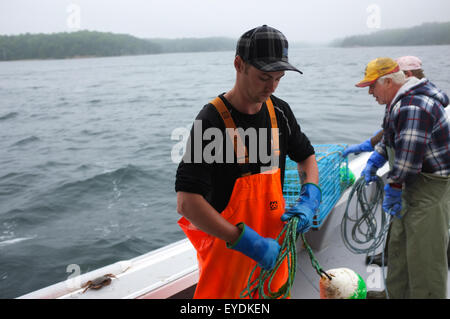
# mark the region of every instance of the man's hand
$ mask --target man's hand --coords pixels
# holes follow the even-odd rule
[[[368,139],[362,143],[358,144],[351,145],[347,147],[344,151],[342,155],[343,157],[347,157],[349,153],[355,153],[356,155],[362,152],[370,152],[374,150],[374,149],[371,143],[371,139]]]
[[[378,130],[372,137],[363,142],[359,144],[355,144],[347,147],[344,151],[342,155],[343,157],[347,157],[349,153],[355,153],[355,156],[356,155],[362,152],[370,152],[374,151],[374,146],[379,143],[382,138],[383,134],[383,130]]]
[[[402,189],[397,187],[392,187],[391,184],[387,184],[384,188],[385,194],[382,206],[385,212],[386,212],[392,215],[400,218],[401,217],[400,213],[402,208]]]
[[[295,216],[299,218],[299,221],[297,227],[297,233],[304,233],[308,231],[312,225],[314,215],[318,212],[318,210],[321,200],[321,191],[318,185],[311,183],[307,183],[302,186],[299,198],[295,205],[282,215],[281,220],[286,221]]]
[[[368,160],[366,165],[361,174],[361,176],[365,177],[366,184],[368,184],[371,182],[376,180],[376,174],[377,170],[383,166],[386,162],[387,160],[381,155],[378,152],[374,151]]]
[[[227,243],[227,247],[238,251],[255,260],[260,266],[266,270],[270,270],[274,268],[280,250],[280,246],[277,241],[271,238],[266,238],[261,236],[255,231],[243,223],[237,225],[241,230],[241,234],[235,243],[231,244]]]

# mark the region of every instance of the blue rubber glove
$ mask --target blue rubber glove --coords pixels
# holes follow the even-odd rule
[[[312,225],[314,215],[318,212],[321,199],[321,191],[318,185],[311,183],[307,183],[302,186],[300,196],[294,206],[293,206],[281,216],[281,221],[286,221],[295,216],[299,218],[299,221],[297,225],[297,233],[304,233],[308,231]]]
[[[235,243],[231,245],[227,243],[227,247],[238,251],[244,254],[257,262],[260,266],[266,270],[270,270],[274,268],[281,247],[280,246],[277,241],[271,238],[266,238],[261,236],[255,231],[248,226],[243,223],[239,223],[237,226],[242,229],[241,234]]]
[[[387,160],[381,155],[377,152],[375,150],[369,158],[366,165],[361,174],[361,176],[365,177],[366,184],[368,184],[371,182],[376,180],[376,174],[377,170],[383,166],[386,162]]]
[[[342,155],[343,157],[347,157],[349,153],[355,153],[355,155],[356,155],[362,152],[370,152],[374,150],[374,149],[371,143],[371,139],[370,138],[360,144],[356,144],[348,146],[344,151]]]
[[[382,206],[385,212],[389,213],[394,216],[401,218],[400,212],[402,208],[402,191],[400,188],[396,188],[392,187],[389,183],[384,188],[385,194]]]

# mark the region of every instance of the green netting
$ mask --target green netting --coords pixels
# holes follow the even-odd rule
[[[320,145],[313,145],[316,153],[316,159],[318,163],[319,173],[319,185],[322,191],[322,199],[318,213],[314,219],[312,228],[320,228],[320,227],[338,200],[345,189],[353,184],[354,180],[354,175],[348,170],[348,159],[342,157],[342,153],[346,146],[343,144],[322,144]],[[287,158],[286,163],[285,175],[283,189],[283,193],[286,203],[286,209],[293,205],[298,198],[300,193],[301,183],[297,168],[297,163]]]

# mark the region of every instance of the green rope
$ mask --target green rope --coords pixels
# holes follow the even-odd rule
[[[290,296],[290,290],[293,284],[295,278],[297,266],[297,259],[296,242],[298,236],[296,230],[297,230],[298,218],[293,216],[286,224],[276,239],[278,242],[284,236],[279,255],[274,268],[270,271],[263,269],[257,265],[254,267],[249,276],[247,286],[240,294],[240,298],[245,298],[247,297],[251,299],[255,296],[256,291],[261,298],[268,299],[273,299],[278,298],[283,299]],[[271,284],[274,277],[286,257],[288,265],[288,277],[285,283],[276,291],[271,291]],[[330,281],[331,278],[320,266],[303,234],[301,234],[302,240],[306,250],[310,258],[312,266],[320,277],[326,276]],[[334,151],[316,159],[318,163],[325,158],[329,156],[337,153],[341,154],[341,151]],[[347,170],[344,181],[346,182],[343,188],[346,188],[349,181]],[[252,281],[251,279],[259,268],[261,273]],[[268,294],[265,293],[264,288],[267,285]],[[339,144],[337,145],[345,147],[344,145]]]
[[[297,230],[298,218],[293,216],[286,224],[276,239],[279,243],[281,238],[283,238],[280,251],[274,267],[272,270],[268,271],[256,265],[251,272],[248,279],[247,287],[243,289],[240,294],[240,298],[248,298],[253,299],[257,293],[259,298],[268,299],[284,299],[290,296],[290,291],[295,279],[297,264],[297,259],[296,242],[298,236],[296,230]],[[288,271],[288,276],[284,284],[276,291],[271,291],[271,283],[281,265],[285,259],[287,259]],[[302,234],[301,236],[306,249],[310,257],[312,266],[320,276],[326,275],[330,279],[331,279],[321,268],[310,247]],[[251,279],[259,268],[261,273],[252,281]],[[267,294],[265,291],[264,287],[267,287]]]
[[[325,276],[326,277],[330,280],[332,280],[331,276],[330,276],[323,270],[318,261],[315,257],[311,248],[304,237],[304,234],[301,234],[305,248],[310,258],[311,264],[312,266],[315,270],[317,274],[321,277]]]

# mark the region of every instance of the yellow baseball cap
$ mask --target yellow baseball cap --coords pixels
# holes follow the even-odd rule
[[[386,57],[381,57],[373,60],[368,63],[365,72],[365,76],[363,80],[356,84],[357,87],[365,87],[369,86],[375,82],[379,78],[385,75],[397,72],[400,70],[399,66],[396,61],[390,58]]]

